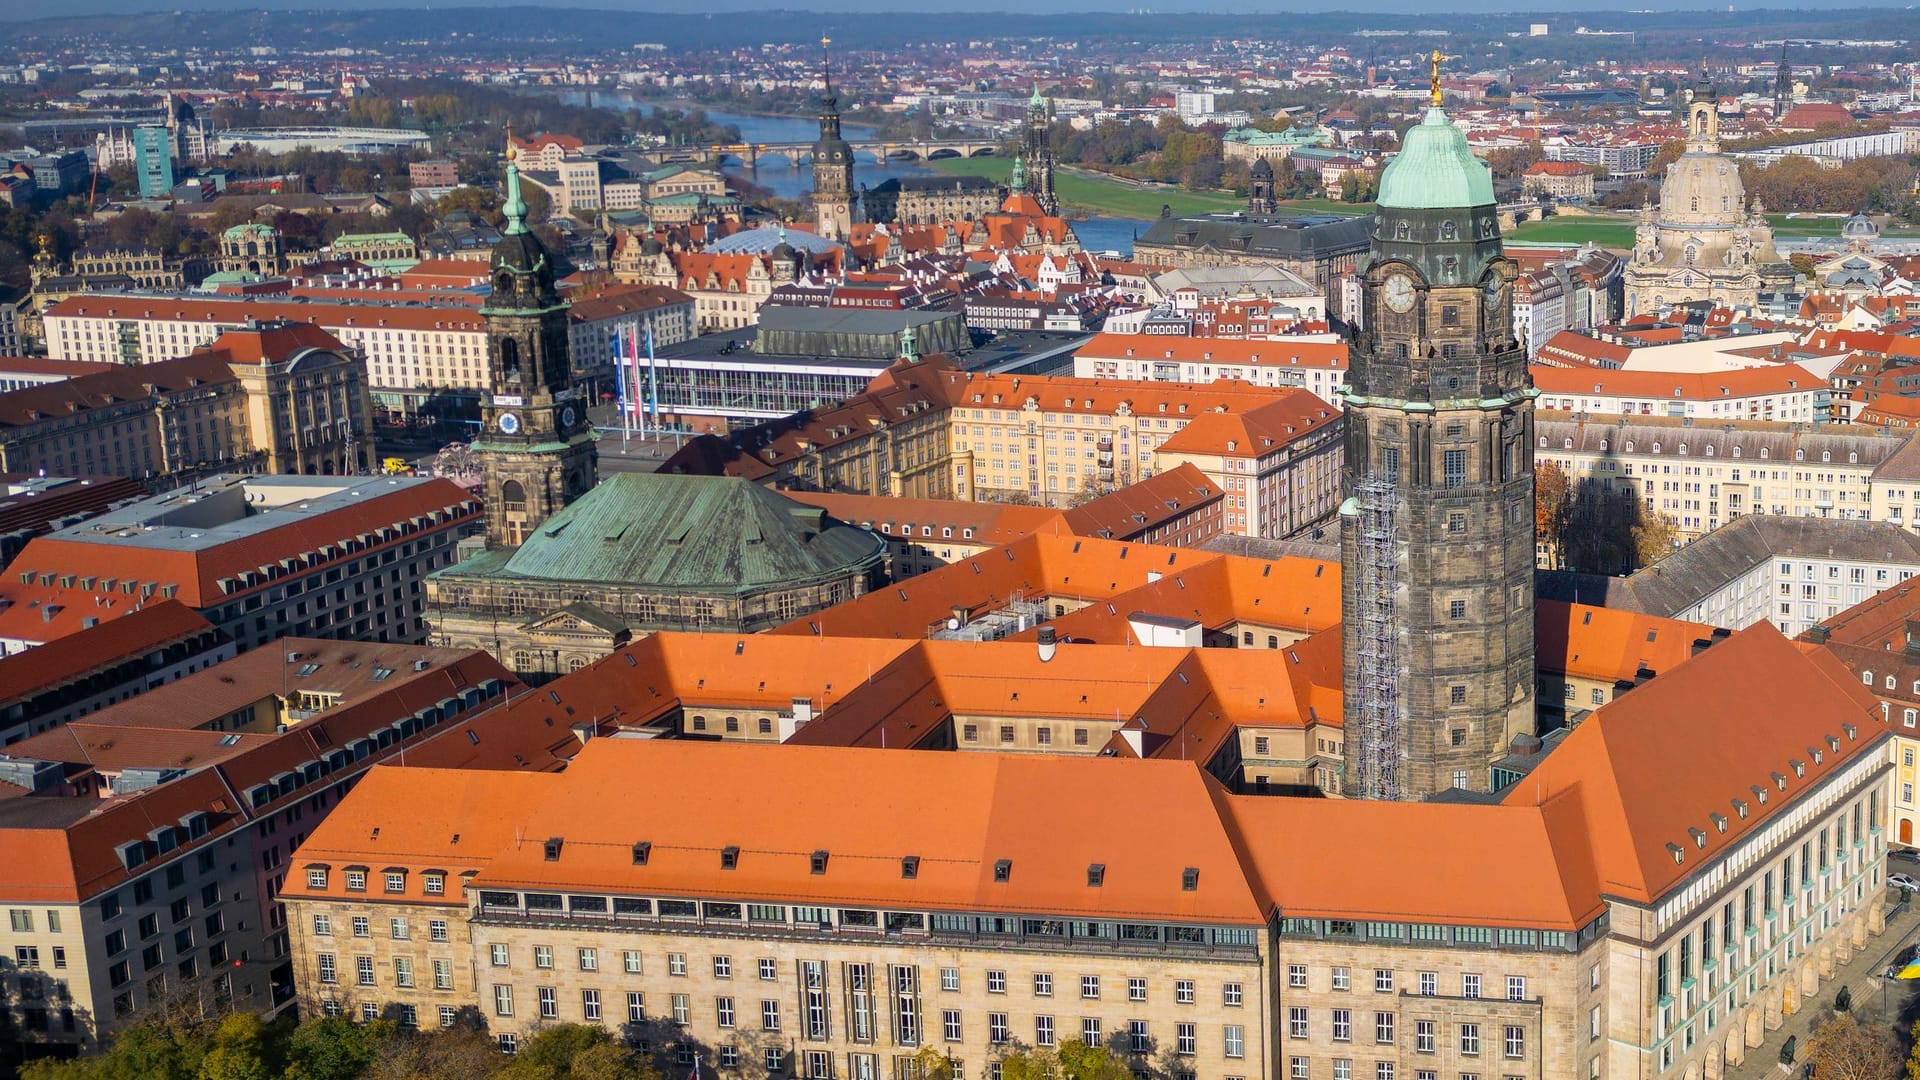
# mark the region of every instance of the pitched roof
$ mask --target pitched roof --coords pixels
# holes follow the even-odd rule
[[[128,613],[22,653],[0,658],[0,704],[32,696],[93,672],[202,633],[214,633],[213,625],[189,607],[169,599]]]
[[[1192,922],[1258,924],[1263,917],[1216,818],[1206,776],[1190,764],[988,754],[914,754],[860,749],[597,739],[577,754],[564,776],[564,793],[533,810],[474,882],[479,888],[568,887],[657,895],[901,905],[952,911],[1054,912],[1106,918],[1153,916]],[[1113,829],[1109,796],[1121,776],[1132,796],[1155,810]],[[645,866],[635,866],[630,850],[639,841],[653,844]],[[737,868],[723,870],[720,855],[726,847],[738,847]],[[1086,870],[1094,863],[1105,867],[1102,885],[1090,888]],[[1183,890],[1181,877],[1188,866],[1200,871],[1196,889]],[[811,852],[827,852],[824,873],[812,873]],[[557,859],[545,858],[548,838],[563,840]],[[902,858],[918,857],[916,875],[903,877]],[[929,791],[942,792],[939,812],[927,812]],[[316,830],[324,844],[332,831],[331,819]],[[996,863],[1007,862],[1006,880],[996,881]],[[635,789],[651,793],[641,804],[631,801]]]
[[[65,380],[0,393],[0,428],[29,426],[120,403],[166,395],[198,387],[235,383],[237,378],[223,354],[200,352],[185,357],[136,366],[115,366],[110,369]]]
[[[885,544],[866,530],[854,527],[751,481],[736,478],[661,474],[615,473],[538,528],[504,563],[462,564],[440,573],[450,576],[476,572],[503,578],[655,585],[676,591],[736,595],[846,576],[882,557]]]
[[[1650,904],[1707,862],[1765,826],[1796,798],[1867,756],[1887,737],[1874,696],[1829,655],[1803,653],[1769,624],[1758,623],[1594,712],[1501,801],[1508,806],[1554,807],[1566,800],[1577,800],[1601,893]]]

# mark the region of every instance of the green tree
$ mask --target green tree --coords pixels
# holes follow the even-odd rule
[[[387,1020],[361,1025],[339,1016],[313,1020],[299,1026],[292,1034],[288,1042],[286,1080],[359,1080],[378,1058],[381,1047],[395,1036],[398,1027]]]
[[[604,1028],[597,1025],[560,1024],[541,1031],[519,1048],[510,1064],[498,1074],[502,1080],[564,1080],[569,1077],[584,1080],[657,1080],[658,1074],[647,1061],[634,1051],[622,1045]]]
[[[201,1062],[198,1080],[270,1080],[280,1073],[280,1048],[275,1037],[278,1033],[263,1024],[258,1015],[251,1013],[232,1013],[222,1019],[212,1034],[210,1046]]]

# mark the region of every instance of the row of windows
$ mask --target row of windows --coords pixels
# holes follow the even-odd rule
[[[1459,976],[1458,997],[1477,1000],[1483,996],[1483,976],[1478,973],[1464,973]],[[1372,968],[1371,989],[1378,993],[1393,993],[1396,988],[1396,973],[1393,969]],[[1527,980],[1523,975],[1507,975],[1505,979],[1505,1000],[1518,1002],[1527,1000]],[[1353,989],[1352,969],[1344,966],[1330,967],[1329,988],[1334,991],[1349,991]],[[1436,996],[1439,992],[1438,972],[1422,971],[1416,974],[1415,992],[1422,996]],[[1309,969],[1307,965],[1294,964],[1288,966],[1288,986],[1292,989],[1309,989]]]
[[[1462,1022],[1454,1025],[1454,1043],[1462,1056],[1479,1056],[1483,1051],[1482,1025],[1477,1022]],[[1413,1049],[1418,1053],[1437,1054],[1440,1036],[1440,1022],[1428,1019],[1420,1019],[1413,1022]],[[1378,1045],[1397,1045],[1400,1027],[1397,1013],[1388,1011],[1377,1011],[1372,1014],[1373,1042]],[[1355,1042],[1353,1010],[1332,1008],[1329,1012],[1327,1031],[1333,1042]],[[1527,1037],[1525,1028],[1519,1025],[1502,1025],[1500,1050],[1503,1056],[1512,1059],[1525,1058]],[[1288,1007],[1286,1036],[1291,1039],[1308,1039],[1312,1037],[1310,1012],[1306,1007]]]

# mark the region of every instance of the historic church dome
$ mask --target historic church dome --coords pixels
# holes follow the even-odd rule
[[[1846,240],[1872,240],[1878,238],[1880,232],[1879,228],[1865,212],[1861,211],[1850,216],[1842,226],[1841,235]]]
[[[1387,165],[1380,180],[1378,206],[1401,209],[1436,209],[1476,207],[1495,204],[1489,167],[1472,154],[1464,133],[1447,119],[1441,107],[1430,107],[1422,123],[1409,130],[1400,152]]]
[[[1660,219],[1662,226],[1679,229],[1726,229],[1745,222],[1746,215],[1744,191],[1737,165],[1732,159],[1716,152],[1694,152],[1690,150],[1669,166],[1661,192]]]

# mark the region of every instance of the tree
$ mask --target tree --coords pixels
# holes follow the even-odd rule
[[[597,1025],[559,1024],[542,1030],[520,1048],[509,1065],[498,1074],[501,1080],[564,1080],[569,1077],[584,1080],[657,1080],[658,1074],[649,1063],[636,1052],[620,1044],[606,1029]]]
[[[1803,1059],[1813,1065],[1815,1074],[1823,1080],[1892,1080],[1900,1073],[1901,1061],[1898,1046],[1891,1032],[1876,1024],[1862,1024],[1850,1013],[1841,1013],[1820,1024],[1808,1039]]]
[[[1545,462],[1535,466],[1535,510],[1536,540],[1545,550],[1549,569],[1558,569],[1562,559],[1563,539],[1571,504],[1572,486],[1569,475],[1554,462]]]
[[[1132,1080],[1132,1070],[1104,1046],[1090,1045],[1079,1040],[1067,1040],[1061,1044],[1058,1052],[1060,1080]]]
[[[1643,516],[1631,529],[1634,552],[1638,566],[1647,566],[1662,559],[1680,545],[1678,525],[1674,518],[1663,513],[1655,512]]]
[[[262,1022],[256,1013],[232,1013],[222,1019],[213,1033],[210,1047],[201,1062],[198,1080],[271,1080],[280,1074],[279,1051],[275,1032]]]
[[[365,1074],[379,1056],[379,1044],[392,1038],[396,1026],[384,1020],[362,1026],[340,1016],[325,1017],[302,1024],[289,1038],[287,1080],[355,1080]]]

